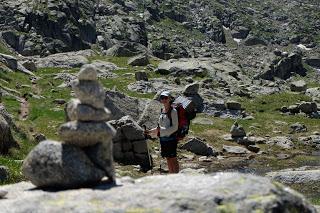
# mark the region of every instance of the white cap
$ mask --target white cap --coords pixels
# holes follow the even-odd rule
[[[165,91],[161,92],[160,96],[171,97],[171,93],[168,91]]]

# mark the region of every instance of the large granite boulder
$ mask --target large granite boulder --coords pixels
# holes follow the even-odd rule
[[[61,142],[47,140],[39,143],[28,155],[24,161],[22,168],[23,174],[35,185],[39,187],[54,187],[71,188],[100,181],[104,176],[104,172],[94,166],[94,165],[86,155],[84,151],[77,147],[61,143]]]
[[[18,143],[14,140],[13,135],[12,137],[11,129],[8,123],[0,113],[0,154],[7,154],[10,148],[17,147],[19,147]]]
[[[91,189],[72,190],[53,192],[38,190],[29,190],[34,187],[29,183],[25,182],[0,187],[0,190],[4,190],[9,191],[5,199],[1,201],[1,210],[6,213],[35,212],[94,212],[98,211],[113,212],[135,212],[146,211],[153,212],[157,211],[162,212],[243,212],[293,212],[316,213],[316,209],[300,194],[289,188],[274,182],[267,178],[247,174],[231,173],[219,173],[211,175],[187,174],[182,174],[163,176],[150,176],[135,180],[126,178],[120,179],[118,183],[119,187],[113,187],[109,185],[101,185],[95,188]],[[106,190],[96,190],[98,189],[108,189]]]

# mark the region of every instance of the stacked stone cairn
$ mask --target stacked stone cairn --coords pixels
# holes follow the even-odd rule
[[[60,126],[59,130],[59,134],[63,142],[48,140],[43,141],[36,146],[28,155],[23,164],[22,170],[24,175],[35,185],[41,187],[74,188],[94,184],[100,182],[105,175],[111,181],[115,181],[113,162],[113,147],[112,138],[115,134],[114,128],[108,122],[110,115],[110,111],[104,107],[105,95],[102,87],[97,80],[97,73],[95,67],[91,65],[84,65],[81,69],[76,80],[72,81],[72,87],[77,99],[72,99],[67,105],[66,110],[67,116],[70,121]]]

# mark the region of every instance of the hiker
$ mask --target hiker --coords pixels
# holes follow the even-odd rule
[[[167,159],[167,163],[169,171],[169,173],[179,173],[179,164],[177,158],[177,147],[178,139],[175,133],[178,131],[178,114],[176,109],[171,106],[174,100],[169,91],[163,91],[160,96],[160,103],[162,103],[165,108],[162,108],[159,120],[158,127],[146,131],[146,134],[155,135],[160,136],[161,152],[161,156]]]

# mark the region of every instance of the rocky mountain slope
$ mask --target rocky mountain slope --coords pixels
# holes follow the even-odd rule
[[[179,145],[179,159],[182,168],[204,169],[206,173],[225,171],[252,173],[273,178],[303,193],[313,204],[320,205],[319,194],[320,100],[320,3],[316,0],[266,0],[262,1],[246,0],[214,0],[196,1],[174,0],[133,0],[129,1],[117,0],[15,0],[2,0],[0,6],[0,182],[4,184],[26,180],[20,169],[26,156],[33,147],[47,138],[59,140],[57,127],[64,123],[66,102],[75,96],[71,89],[71,82],[76,79],[81,66],[90,64],[97,68],[98,78],[105,90],[105,105],[110,111],[110,118],[115,127],[119,127],[114,143],[115,168],[117,177],[129,175],[135,177],[167,173],[166,167],[159,156],[159,143],[150,141],[149,146],[154,164],[153,170],[146,173],[136,156],[140,155],[141,149],[135,144],[138,139],[123,133],[128,124],[140,137],[142,130],[138,125],[145,125],[149,128],[156,126],[160,106],[157,100],[159,90],[171,90],[175,96],[181,94],[195,101],[198,112],[197,118],[192,121],[190,133]],[[297,173],[303,177],[303,182],[296,178]],[[146,151],[144,146],[143,153],[145,158]]]

